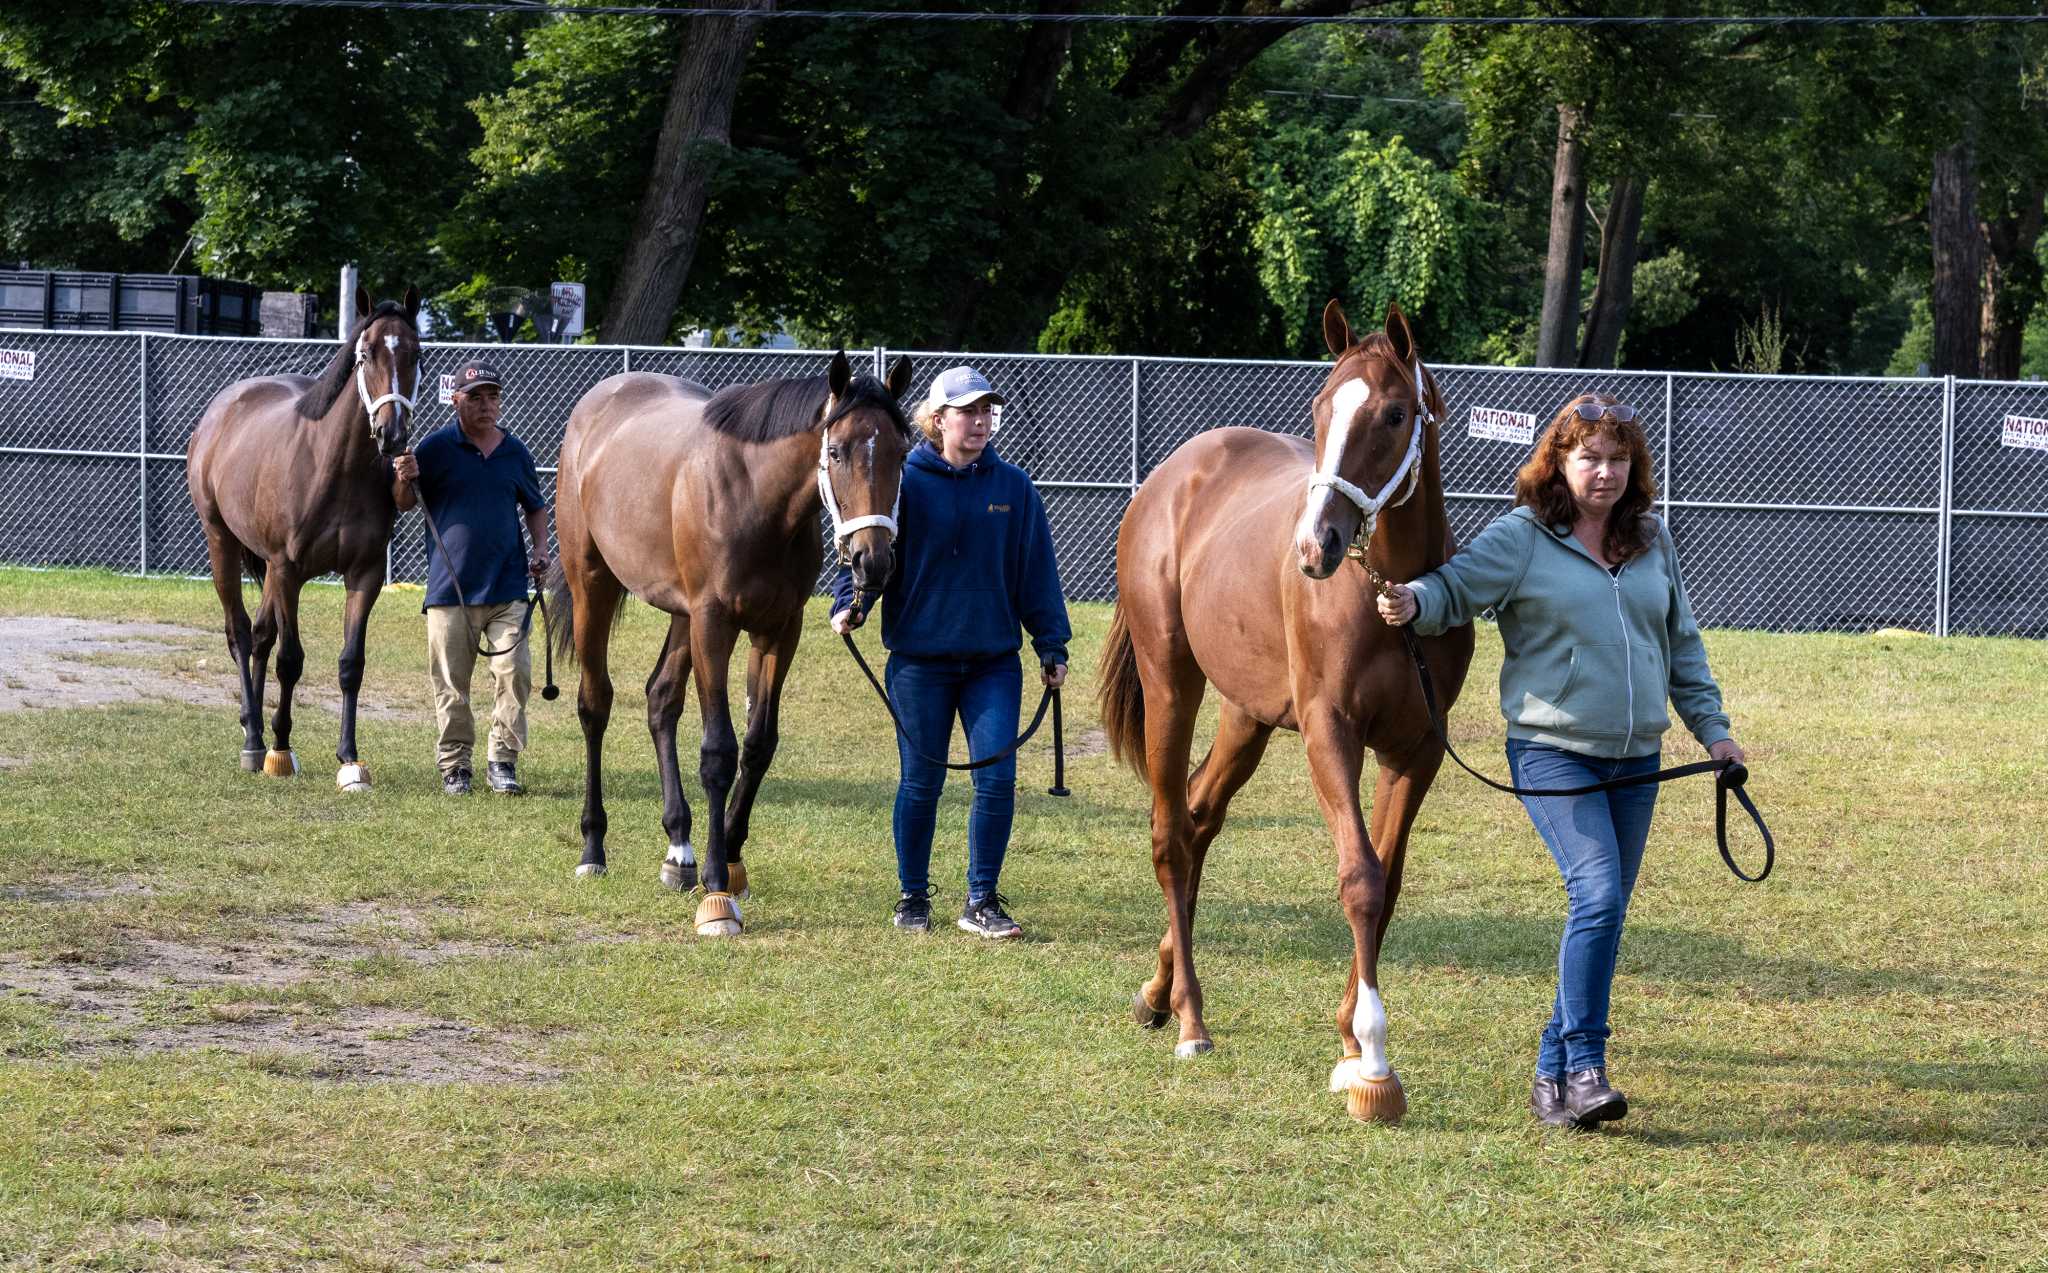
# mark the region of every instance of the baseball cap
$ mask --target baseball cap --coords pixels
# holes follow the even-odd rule
[[[997,405],[1004,405],[1006,398],[996,391],[984,375],[971,366],[957,366],[941,372],[932,382],[927,395],[927,405],[933,408],[942,406],[963,407],[987,398]]]
[[[484,385],[498,386],[502,391],[503,382],[499,372],[493,364],[480,360],[472,360],[463,364],[454,375],[454,382],[451,392],[460,393]]]

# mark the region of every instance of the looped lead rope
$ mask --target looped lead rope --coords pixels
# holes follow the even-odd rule
[[[1666,782],[1697,774],[1712,773],[1716,776],[1717,794],[1716,829],[1719,853],[1734,876],[1747,882],[1760,882],[1771,874],[1775,859],[1774,839],[1757,807],[1744,789],[1748,774],[1745,766],[1731,761],[1711,760],[1695,762],[1647,774],[1567,788],[1529,788],[1500,783],[1475,770],[1458,755],[1448,739],[1420,643],[1409,624],[1398,627],[1414,664],[1432,729],[1452,759],[1469,774],[1495,790],[1518,796],[1549,797],[1579,795]],[[1729,847],[1727,832],[1727,805],[1731,792],[1752,819],[1763,840],[1765,855],[1763,868],[1755,875],[1745,874],[1737,864]]]

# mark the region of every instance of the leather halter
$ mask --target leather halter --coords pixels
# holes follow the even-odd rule
[[[1418,358],[1413,366],[1417,400],[1417,418],[1411,430],[1410,441],[1400,465],[1376,495],[1369,495],[1361,488],[1338,475],[1336,469],[1342,459],[1341,447],[1331,447],[1308,482],[1309,492],[1327,488],[1343,496],[1359,508],[1362,515],[1360,526],[1346,552],[1347,556],[1363,562],[1379,514],[1385,507],[1405,505],[1419,487],[1421,446],[1425,426],[1436,423],[1438,418],[1430,409],[1423,377],[1423,366]]]

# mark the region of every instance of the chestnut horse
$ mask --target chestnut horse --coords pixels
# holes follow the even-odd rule
[[[366,791],[372,786],[368,769],[358,761],[355,727],[368,619],[384,582],[396,511],[386,459],[404,451],[419,380],[418,291],[409,287],[402,305],[387,300],[372,308],[367,292],[358,290],[359,320],[318,378],[290,374],[246,379],[227,386],[212,399],[187,445],[187,485],[206,537],[213,581],[225,614],[228,648],[240,678],[243,769],[285,777],[299,771],[290,743],[293,693],[305,661],[297,617],[301,589],[308,579],[339,572],[347,589],[339,679],[343,700],[336,781],[343,791]],[[261,719],[266,663],[278,641],[279,704],[273,720],[274,747],[266,753]],[[253,626],[241,596],[244,569],[260,582],[263,597]]]
[[[577,708],[587,746],[581,877],[605,874],[607,817],[602,800],[601,755],[613,698],[607,647],[616,614],[628,591],[672,615],[667,636],[647,685],[647,710],[664,794],[663,825],[670,845],[659,876],[668,888],[689,889],[698,883],[690,807],[682,791],[675,735],[688,677],[694,672],[703,730],[699,771],[709,811],[698,934],[727,937],[743,929],[737,900],[748,895],[742,855],[755,793],[777,746],[779,702],[822,562],[818,516],[825,510],[858,585],[879,592],[893,568],[894,512],[913,431],[897,399],[910,386],[911,363],[899,357],[885,385],[870,376],[853,376],[842,351],[822,376],[731,387],[713,395],[703,385],[668,375],[634,372],[602,380],[575,406],[561,447],[555,509],[559,559],[550,583],[556,650],[583,665]],[[726,684],[730,657],[742,631],[750,637],[745,741],[735,739]]]
[[[1334,299],[1324,313],[1324,338],[1337,361],[1311,404],[1314,442],[1247,428],[1216,429],[1192,438],[1149,475],[1130,502],[1118,536],[1118,600],[1103,659],[1100,698],[1110,748],[1147,778],[1152,789],[1152,857],[1168,913],[1155,973],[1135,996],[1135,1019],[1152,1028],[1178,1017],[1182,1058],[1211,1051],[1193,959],[1192,930],[1202,867],[1234,795],[1253,774],[1275,727],[1301,731],[1319,804],[1336,845],[1339,895],[1353,934],[1353,962],[1337,1020],[1344,1051],[1329,1080],[1357,1118],[1394,1122],[1406,1112],[1405,1096],[1386,1056],[1386,1019],[1378,989],[1378,956],[1400,883],[1407,836],[1443,755],[1401,637],[1375,613],[1375,579],[1408,580],[1446,561],[1454,546],[1442,502],[1437,429],[1443,403],[1398,305],[1389,309],[1384,330],[1357,340]],[[1474,646],[1470,627],[1425,640],[1439,700],[1448,709],[1462,684]],[[1220,728],[1206,758],[1188,773],[1197,709],[1210,682],[1222,696]],[[1380,766],[1369,833],[1361,812],[1358,785],[1368,745]],[[1364,568],[1339,572],[1348,555]]]

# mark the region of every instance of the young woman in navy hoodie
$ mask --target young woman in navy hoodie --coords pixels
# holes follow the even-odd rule
[[[926,757],[946,757],[956,718],[964,729],[970,757],[981,758],[1008,747],[1018,732],[1023,675],[1018,651],[1028,630],[1044,684],[1057,688],[1065,679],[1070,628],[1043,502],[1027,473],[1000,458],[991,442],[995,408],[1005,402],[978,370],[963,366],[941,372],[915,416],[924,438],[907,459],[903,473],[893,574],[881,595],[882,641],[890,653],[884,679],[908,737],[898,737],[901,776],[892,819],[901,893],[893,922],[907,931],[929,931],[931,911],[929,871],[936,811],[947,771]],[[1010,938],[1022,933],[997,888],[1014,818],[1015,755],[972,772],[975,794],[968,824],[967,891],[958,927],[985,938]],[[831,626],[842,635],[863,623],[849,569],[837,576]]]

